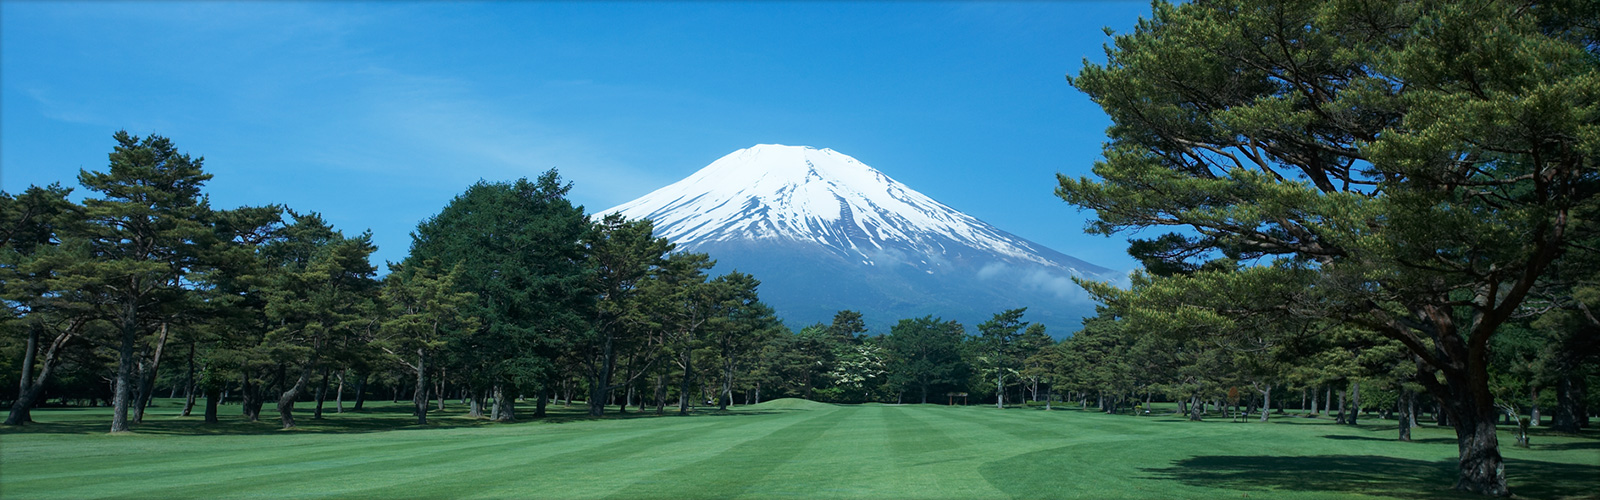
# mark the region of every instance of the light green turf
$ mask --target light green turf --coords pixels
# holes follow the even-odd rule
[[[302,429],[280,432],[272,422],[237,422],[238,405],[224,406],[225,423],[211,426],[175,416],[177,401],[162,400],[134,434],[106,435],[106,409],[39,410],[40,424],[0,430],[0,498],[628,498],[1053,498],[1240,498],[1465,497],[1447,491],[1454,478],[1455,439],[1446,429],[1418,428],[1415,444],[1395,442],[1393,421],[1367,420],[1361,427],[1336,426],[1323,419],[1283,417],[1270,424],[1213,421],[1192,423],[1169,417],[1137,417],[1078,411],[920,405],[832,405],[785,399],[723,413],[702,410],[688,417],[639,415],[593,420],[579,416],[579,408],[556,408],[551,420],[497,425],[466,419],[453,407],[426,428],[409,425],[406,406],[384,402],[361,413],[336,414],[317,422],[302,414]],[[1503,448],[1513,491],[1526,498],[1592,497],[1600,490],[1600,440],[1591,432],[1581,437],[1535,435],[1533,450]]]

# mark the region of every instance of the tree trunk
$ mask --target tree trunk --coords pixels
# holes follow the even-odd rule
[[[726,410],[732,399],[732,380],[734,376],[735,368],[734,363],[731,358],[725,360],[725,370],[722,388],[722,395],[719,399],[719,410]]]
[[[1352,381],[1349,390],[1351,397],[1351,409],[1350,414],[1346,423],[1349,425],[1357,425],[1357,418],[1361,411],[1360,394],[1360,385],[1359,381]]]
[[[1449,419],[1455,427],[1458,439],[1459,461],[1459,474],[1456,489],[1492,496],[1505,496],[1510,495],[1505,480],[1503,459],[1498,449],[1494,412],[1470,412],[1450,411]]]
[[[362,410],[365,401],[366,391],[366,384],[370,373],[362,371],[357,378],[355,386],[355,394],[356,398],[354,403],[353,410],[358,412]]]
[[[295,427],[295,421],[292,413],[296,399],[305,388],[309,380],[312,369],[311,362],[307,362],[294,385],[280,395],[277,402],[277,407],[283,429],[291,429]]]
[[[680,383],[680,392],[679,411],[680,415],[684,415],[688,413],[690,400],[689,395],[692,377],[692,351],[686,347],[681,355],[683,362],[683,377]]]
[[[31,410],[36,403],[38,398],[43,392],[44,387],[53,369],[55,360],[61,348],[74,335],[71,333],[61,333],[51,343],[40,362],[41,367],[38,375],[31,380],[24,378],[18,395],[4,424],[9,425],[21,425],[31,422]],[[24,357],[29,360],[23,371],[25,376],[32,376],[31,367],[34,357],[33,353],[37,343],[37,330],[30,333],[30,338],[28,345],[30,355]]]
[[[1552,426],[1557,431],[1567,433],[1578,433],[1582,427],[1586,426],[1588,419],[1585,402],[1586,394],[1586,384],[1581,373],[1567,372],[1558,378],[1556,387],[1557,393],[1557,404]]]
[[[134,414],[132,419],[134,423],[141,423],[146,409],[153,398],[154,388],[165,345],[168,338],[168,323],[162,323],[149,371],[139,379],[137,404],[133,409]]]
[[[1402,388],[1399,395],[1397,402],[1398,440],[1404,442],[1411,442],[1411,423],[1414,416],[1409,413],[1408,409],[1412,396],[1410,391]]]
[[[537,399],[535,410],[533,417],[540,418],[547,416],[547,406],[551,389],[546,385],[545,387],[541,387]]]
[[[494,389],[494,399],[493,420],[499,422],[513,422],[516,420],[515,415],[515,395],[509,393],[503,385],[496,385]]]
[[[327,391],[329,387],[329,367],[324,367],[321,374],[321,381],[315,395],[315,405],[313,419],[318,420],[322,419],[324,403],[325,403]]]
[[[666,393],[666,388],[665,375],[659,373],[656,377],[656,383],[655,400],[656,406],[655,412],[658,416],[664,414],[664,408]]]
[[[443,412],[445,409],[445,392],[447,388],[445,382],[447,374],[444,367],[440,366],[440,376],[436,378],[434,385],[435,395],[437,406],[437,410]]]
[[[1202,421],[1203,404],[1199,399],[1198,394],[1192,398],[1189,407],[1190,411],[1188,421]]]
[[[1319,400],[1320,392],[1319,388],[1312,388],[1311,393],[1311,404],[1307,416],[1314,418],[1319,416]]]
[[[242,372],[242,382],[240,394],[241,398],[241,408],[242,414],[248,422],[253,422],[258,421],[260,404],[258,391],[252,385],[248,371]]]
[[[186,417],[190,416],[196,401],[197,396],[195,390],[194,373],[195,343],[190,341],[187,365],[187,371],[185,379],[185,403],[180,416]]]
[[[218,407],[221,397],[220,388],[214,387],[206,387],[206,403],[204,413],[204,423],[219,423],[218,414]]]
[[[342,414],[344,411],[343,398],[345,379],[345,372],[347,371],[342,369],[337,375],[338,382],[335,395],[336,413]]]
[[[115,433],[129,431],[128,413],[133,392],[132,368],[135,362],[135,346],[139,332],[136,317],[136,305],[124,303],[120,329],[120,343],[118,353],[118,366],[113,388],[113,414],[110,432]]]
[[[599,368],[591,380],[591,393],[589,399],[589,405],[588,414],[593,417],[603,416],[604,409],[609,399],[609,395],[611,390],[610,381],[615,362],[613,339],[609,333],[605,333],[602,345],[602,357]]]
[[[36,356],[36,352],[41,326],[35,322],[29,326],[29,333],[26,343],[19,386],[18,399],[14,404],[12,410],[5,423],[7,425],[19,425],[32,422],[31,411],[36,394],[30,394],[34,385],[32,371]]]
[[[469,396],[470,399],[468,417],[476,419],[483,418],[483,410],[486,394],[482,389],[470,389]]]
[[[1272,384],[1266,384],[1265,389],[1261,391],[1263,399],[1261,414],[1259,420],[1261,422],[1269,422],[1271,399]]]
[[[997,391],[996,395],[997,399],[997,409],[1004,409],[1004,395],[1003,376],[997,371],[997,376],[996,380],[997,384]]]
[[[1340,424],[1344,424],[1347,422],[1346,417],[1346,403],[1349,391],[1349,386],[1347,386],[1346,390],[1338,392],[1338,405],[1335,419],[1335,423]]]
[[[425,349],[419,347],[416,351],[418,363],[412,367],[416,373],[415,386],[413,397],[414,415],[417,419],[417,425],[426,425],[428,406],[427,390]]]
[[[1542,388],[1533,385],[1530,389],[1530,410],[1529,427],[1539,427],[1541,423],[1541,418],[1539,406],[1539,396]]]

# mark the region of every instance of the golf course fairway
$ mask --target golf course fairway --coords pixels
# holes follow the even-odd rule
[[[224,423],[205,425],[196,417],[177,417],[179,400],[160,400],[133,434],[106,434],[107,408],[36,409],[36,425],[0,429],[0,499],[212,498],[1244,498],[1476,498],[1453,492],[1456,449],[1453,432],[1430,424],[1417,429],[1412,443],[1396,442],[1393,420],[1364,419],[1359,426],[1335,425],[1329,420],[1276,415],[1272,422],[1188,421],[1168,416],[1105,415],[1092,410],[904,405],[833,405],[786,399],[722,412],[702,409],[688,416],[628,413],[594,420],[579,415],[580,407],[553,407],[549,418],[501,425],[467,418],[455,406],[434,415],[426,428],[410,425],[407,403],[370,405],[365,411],[301,417],[298,430],[278,431],[275,421],[238,422],[237,406],[224,406]],[[1508,429],[1500,437],[1512,492],[1523,498],[1593,498],[1600,490],[1600,440],[1591,432],[1578,437],[1535,433],[1531,449],[1514,448]]]

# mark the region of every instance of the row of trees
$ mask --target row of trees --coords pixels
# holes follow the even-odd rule
[[[494,419],[514,419],[513,400],[524,394],[539,397],[539,410],[560,385],[576,377],[590,390],[591,414],[600,415],[613,390],[653,378],[660,406],[668,372],[679,373],[679,409],[687,409],[689,384],[714,361],[730,375],[753,359],[759,346],[780,325],[755,293],[760,282],[745,273],[706,276],[713,263],[705,254],[673,253],[671,244],[652,235],[651,223],[611,217],[593,222],[565,198],[568,189],[553,170],[534,181],[476,184],[418,227],[410,255],[380,280],[370,258],[375,249],[368,234],[346,236],[317,215],[275,206],[214,210],[201,189],[211,175],[165,138],[118,133],[108,172],[81,172],[79,182],[96,195],[76,204],[62,186],[32,187],[17,195],[0,193],[0,323],[8,337],[6,368],[21,375],[7,424],[23,424],[47,393],[107,400],[114,409],[110,430],[122,433],[138,422],[159,387],[183,388],[186,416],[203,397],[206,421],[213,422],[224,394],[233,394],[251,421],[271,399],[285,428],[293,427],[295,402],[314,399],[318,419],[330,390],[342,410],[344,386],[353,385],[359,410],[370,379],[383,380],[398,394],[396,371],[407,373],[419,423],[425,423],[430,399],[461,394],[478,416],[490,400]],[[695,353],[708,348],[713,358],[696,363]],[[175,355],[184,369],[169,370]]]
[[[612,216],[593,221],[565,198],[569,189],[552,170],[535,180],[474,184],[415,230],[409,255],[379,279],[369,234],[346,236],[318,215],[275,206],[214,210],[204,194],[203,160],[180,153],[169,139],[118,133],[108,172],[81,172],[79,181],[95,195],[77,204],[70,189],[52,185],[0,196],[0,291],[6,372],[20,374],[6,423],[22,425],[45,399],[104,401],[114,408],[110,430],[122,433],[141,421],[155,393],[185,394],[184,416],[202,404],[205,422],[216,422],[223,401],[237,402],[245,419],[258,420],[269,401],[285,429],[295,426],[294,406],[308,400],[319,419],[328,400],[341,412],[348,393],[359,411],[369,394],[409,395],[419,424],[448,397],[466,401],[471,415],[512,421],[519,397],[533,398],[537,417],[551,400],[587,400],[590,415],[601,416],[610,407],[676,406],[679,413],[710,399],[722,406],[788,395],[835,402],[938,401],[952,391],[1017,402],[1024,378],[1040,379],[1023,361],[1051,341],[1041,326],[1022,322],[1023,309],[1001,312],[970,335],[961,324],[929,317],[903,320],[885,335],[869,336],[859,313],[842,310],[832,322],[789,331],[757,297],[758,280],[745,273],[708,276],[715,262],[704,254],[678,252],[646,222]]]

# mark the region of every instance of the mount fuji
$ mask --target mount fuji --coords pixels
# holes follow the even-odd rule
[[[680,181],[598,214],[620,213],[631,219],[651,219],[658,235],[675,242],[680,251],[708,252],[717,262],[718,273],[736,269],[762,280],[761,296],[792,328],[828,320],[842,308],[861,311],[874,333],[883,333],[899,319],[932,315],[972,326],[1007,308],[1028,307],[1024,320],[1046,324],[1057,338],[1077,329],[1079,318],[1093,313],[1093,303],[1070,278],[1117,279],[1117,274],[1004,231],[928,197],[849,156],[829,149],[778,145],[759,145],[730,153]]]

